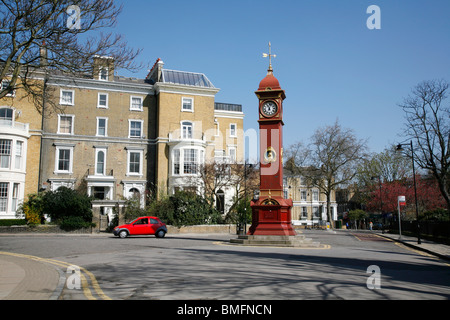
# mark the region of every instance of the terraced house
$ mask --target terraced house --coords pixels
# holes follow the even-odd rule
[[[42,115],[26,118],[24,125],[0,126],[0,139],[19,127],[22,132],[1,147],[10,158],[9,170],[16,170],[16,157],[22,156],[23,167],[17,173],[20,177],[22,191],[14,194],[15,180],[8,181],[8,196],[0,200],[0,218],[11,217],[15,209],[11,202],[20,202],[29,193],[36,192],[40,189],[55,190],[62,186],[81,189],[98,200],[95,207],[101,215],[111,218],[112,209],[118,202],[136,195],[144,206],[147,190],[171,194],[178,190],[186,189],[201,193],[201,183],[195,180],[200,165],[212,160],[243,161],[243,119],[242,105],[215,103],[215,96],[219,91],[204,74],[166,69],[159,58],[145,79],[124,78],[115,74],[113,59],[106,57],[96,57],[93,62],[93,73],[74,78],[61,74],[51,74],[47,83],[48,88],[54,92],[53,99],[58,111],[43,110]],[[0,101],[0,116],[9,117],[17,110],[22,110],[22,117],[34,110],[31,104],[26,105],[10,97],[15,104],[14,109],[4,101]],[[25,176],[30,175],[35,181],[25,191]],[[32,165],[25,170],[25,158],[33,152]],[[29,128],[36,129],[37,143],[28,143],[33,135]],[[231,201],[233,193],[225,192],[226,201]],[[0,168],[0,179],[5,179]],[[8,160],[1,160],[6,165]],[[2,185],[0,180],[0,195]]]

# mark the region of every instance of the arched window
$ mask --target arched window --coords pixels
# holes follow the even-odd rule
[[[105,153],[103,151],[99,151],[97,155],[97,169],[96,173],[102,175],[104,174],[105,156]]]
[[[129,191],[130,197],[133,198],[139,199],[140,197],[140,193],[138,189],[136,188],[131,188]]]

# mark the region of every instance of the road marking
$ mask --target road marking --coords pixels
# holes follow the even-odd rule
[[[89,282],[85,275],[86,274],[89,278],[91,286],[99,297],[103,300],[111,300],[111,298],[104,294],[97,281],[95,277],[91,272],[80,266],[75,267],[78,267],[80,271],[81,281],[83,292],[87,299],[92,300],[97,300],[92,293],[89,286]],[[47,259],[29,255],[14,253],[4,252],[0,252],[0,254],[12,256],[21,258],[30,259],[35,261],[47,263],[67,268],[70,266],[75,266],[72,264],[52,259]]]

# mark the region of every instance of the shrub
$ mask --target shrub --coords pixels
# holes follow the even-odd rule
[[[146,216],[147,214],[146,210],[141,208],[140,206],[140,202],[138,197],[133,197],[129,199],[128,199],[125,204],[126,210],[125,208],[124,218],[126,222],[131,221],[139,217]]]
[[[448,211],[444,209],[440,208],[436,208],[438,209],[431,210],[424,212],[423,217],[419,217],[425,220],[434,221],[450,221]]]
[[[32,225],[36,225],[41,224],[45,221],[44,214],[44,201],[42,192],[41,193],[33,194],[28,196],[28,200],[23,203],[18,209],[16,215],[23,215],[27,224]]]
[[[194,225],[211,224],[217,224],[223,222],[221,214],[213,208],[210,205],[204,198],[191,192],[179,191],[174,195],[154,202],[149,210],[149,214],[158,217],[166,223],[177,227]]]
[[[89,222],[84,221],[82,217],[76,216],[69,216],[62,218],[59,223],[60,228],[65,231],[71,231],[80,229],[84,228],[88,228],[93,226],[93,224]]]
[[[0,222],[0,226],[11,226],[26,225],[27,223],[27,221],[23,219],[1,219]]]
[[[93,216],[91,206],[91,198],[74,190],[65,187],[61,187],[57,191],[45,193],[43,198],[44,202],[44,212],[49,215],[52,221],[61,225],[62,224],[73,225],[76,221],[80,222],[91,223]]]

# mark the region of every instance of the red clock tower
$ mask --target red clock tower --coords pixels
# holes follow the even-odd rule
[[[285,91],[281,89],[279,82],[274,76],[271,62],[272,54],[264,54],[265,57],[269,56],[270,62],[267,76],[261,81],[258,89],[255,93],[259,100],[260,154],[260,190],[259,199],[253,200],[251,204],[252,210],[252,225],[249,230],[248,235],[259,236],[257,235],[284,236],[295,236],[296,233],[292,226],[291,215],[291,209],[293,205],[292,199],[285,199],[283,185],[283,142],[282,131],[284,125],[283,120],[283,102],[286,97]]]

